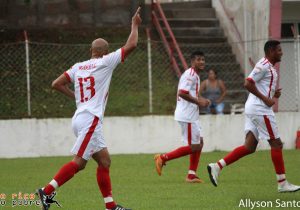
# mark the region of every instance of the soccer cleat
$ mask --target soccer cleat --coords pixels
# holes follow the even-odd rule
[[[159,176],[161,176],[162,172],[162,168],[165,164],[163,160],[162,159],[160,154],[156,154],[154,157],[155,164],[156,166],[156,170]]]
[[[55,203],[58,207],[62,207],[61,206],[56,200],[54,200],[55,195],[56,197],[56,193],[55,191],[49,195],[46,195],[44,191],[42,190],[44,189],[38,189],[36,193],[39,197],[41,202],[42,208],[42,210],[48,210],[50,208],[50,204]]]
[[[195,175],[193,174],[188,174],[188,176],[186,178],[186,182],[191,183],[204,183],[204,181]]]
[[[120,205],[117,205],[117,206],[111,209],[112,210],[133,210],[131,209],[125,208]]]
[[[300,190],[300,186],[294,185],[290,183],[287,181],[286,181],[282,184],[278,184],[278,192],[282,193],[285,192],[295,192]]]
[[[212,183],[216,188],[218,184],[217,181],[220,171],[220,170],[219,166],[215,163],[210,163],[207,167],[208,172],[210,180],[211,180]]]
[[[38,195],[41,202],[42,208],[42,210],[48,210],[50,208],[50,204],[47,203],[47,196],[42,189],[38,189],[36,193]]]

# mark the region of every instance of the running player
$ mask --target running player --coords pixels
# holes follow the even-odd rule
[[[214,186],[217,186],[218,182],[217,182],[220,171],[225,167],[233,163],[239,159],[256,151],[257,144],[260,139],[267,140],[271,147],[271,156],[275,170],[278,184],[278,192],[292,192],[300,190],[300,186],[298,186],[291,184],[286,180],[284,163],[283,159],[282,150],[283,144],[279,136],[274,114],[272,107],[275,103],[275,99],[280,97],[281,93],[281,89],[276,89],[276,87],[278,76],[274,67],[275,63],[280,62],[283,54],[279,41],[274,40],[270,40],[265,43],[264,49],[265,53],[265,57],[259,60],[245,82],[244,87],[250,92],[245,107],[245,131],[246,137],[244,145],[236,148],[224,158],[215,163],[211,163],[207,167],[210,179]]]
[[[111,53],[108,52],[108,42],[100,38],[93,41],[91,47],[91,59],[77,64],[60,76],[52,83],[53,88],[76,100],[77,109],[72,119],[72,124],[73,130],[77,139],[71,151],[74,155],[73,160],[63,166],[54,177],[50,183],[37,191],[41,201],[43,210],[48,210],[51,203],[56,202],[53,199],[56,189],[61,186],[69,180],[78,172],[84,169],[88,161],[91,157],[98,163],[97,174],[97,179],[98,185],[104,199],[106,210],[128,210],[128,209],[116,204],[112,196],[112,190],[109,172],[110,164],[111,160],[103,136],[102,129],[104,113],[107,101],[109,87],[113,71],[119,63],[123,62],[126,57],[136,48],[138,40],[138,28],[141,23],[140,12],[140,8],[138,8],[134,16],[132,17],[131,32],[125,45],[121,48]],[[68,88],[68,83],[74,83],[74,92]]]
[[[175,120],[180,124],[182,133],[182,137],[183,143],[187,146],[180,147],[175,150],[165,154],[158,154],[154,157],[156,168],[158,175],[161,175],[162,171],[162,167],[169,161],[183,156],[190,155],[190,164],[188,174],[185,180],[190,183],[200,183],[204,182],[195,174],[197,170],[201,152],[203,145],[203,138],[200,124],[199,119],[199,106],[203,107],[207,107],[211,102],[205,98],[199,97],[200,81],[198,74],[202,70],[204,70],[205,64],[205,60],[204,53],[200,51],[196,51],[191,54],[191,68],[187,69],[182,75],[179,81],[178,87],[177,98],[177,103],[175,113]]]

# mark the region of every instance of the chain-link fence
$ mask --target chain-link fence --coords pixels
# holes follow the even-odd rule
[[[283,54],[282,61],[280,65],[280,87],[282,87],[282,95],[279,102],[279,111],[300,111],[300,76],[299,78],[300,72],[300,43],[298,38],[294,40],[283,40],[281,43]]]
[[[1,45],[0,51],[0,70],[2,87],[0,90],[0,118],[11,118],[34,117],[40,118],[49,117],[70,117],[74,113],[75,107],[75,102],[61,94],[51,89],[51,82],[75,63],[89,59],[89,51],[90,45],[73,45],[51,44],[29,42],[29,80],[27,80],[25,43],[20,43]],[[124,64],[120,64],[115,71],[111,82],[106,115],[134,115],[157,114],[172,114],[175,108],[177,85],[178,79],[172,71],[170,67],[170,63],[164,50],[162,43],[156,42],[152,42],[151,48],[152,68],[152,77],[151,81],[152,89],[150,93],[149,89],[148,54],[146,40],[139,43],[138,47],[126,60]],[[121,44],[110,44],[110,49],[114,50],[122,46]],[[153,95],[152,96],[151,104],[149,101],[149,94]],[[28,90],[27,86],[28,82],[30,86]]]
[[[52,44],[29,42],[29,69],[26,68],[26,57],[25,42],[9,44],[2,44],[0,50],[0,78],[2,86],[0,90],[0,118],[13,118],[34,117],[38,118],[51,117],[71,117],[75,110],[75,102],[67,97],[51,89],[51,82],[76,62],[83,61],[89,59],[89,45],[82,44],[78,45]],[[124,64],[120,64],[114,73],[110,87],[109,98],[105,114],[110,116],[160,114],[173,114],[176,103],[176,95],[178,80],[164,47],[163,43],[154,41],[150,43],[141,40],[133,54],[129,56]],[[227,94],[225,98],[226,112],[230,112],[231,105],[245,102],[247,93],[243,87],[245,69],[237,61],[236,57],[232,52],[233,44],[224,43],[208,44],[185,44],[180,46],[188,64],[190,63],[189,55],[195,50],[202,50],[206,56],[206,70],[213,68],[218,72],[218,77],[224,81],[227,89]],[[281,64],[280,85],[283,89],[283,93],[279,103],[279,111],[299,111],[299,41],[290,40],[282,43],[284,54]],[[111,51],[120,48],[121,44],[110,44]],[[200,73],[201,82],[207,78],[207,71]],[[151,58],[151,65],[148,64]]]

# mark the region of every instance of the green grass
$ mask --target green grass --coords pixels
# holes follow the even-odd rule
[[[241,199],[247,199],[265,201],[271,200],[274,204],[274,208],[265,208],[266,209],[280,209],[275,207],[275,199],[279,199],[289,201],[295,200],[300,202],[300,192],[296,193],[281,194],[277,193],[277,186],[269,151],[264,151],[244,158],[234,164],[223,170],[219,180],[219,185],[217,188],[211,185],[206,170],[206,165],[223,157],[227,153],[221,152],[203,153],[201,157],[201,163],[198,174],[206,182],[203,184],[187,184],[184,180],[186,175],[188,164],[188,159],[187,157],[169,162],[165,168],[161,177],[156,174],[153,161],[153,155],[112,155],[111,177],[112,179],[114,199],[119,203],[137,210],[167,210],[171,209],[178,210],[211,209],[221,210],[244,209],[251,209],[249,208],[239,208],[238,205]],[[31,193],[38,187],[47,183],[61,166],[61,165],[70,160],[70,157],[49,157],[43,158],[0,159],[1,170],[0,177],[0,194],[4,193],[10,197],[6,199],[8,205],[0,207],[0,209],[12,209],[11,204],[11,194],[21,192]],[[63,206],[64,210],[97,210],[104,209],[102,200],[96,182],[96,164],[91,160],[85,170],[76,175],[72,180],[58,190],[58,194],[57,198]],[[300,175],[300,151],[292,150],[284,151],[287,175],[289,181],[296,184],[300,184],[299,173]],[[38,209],[38,207],[32,206],[30,207],[14,207],[14,209]],[[51,210],[59,209],[54,205]]]

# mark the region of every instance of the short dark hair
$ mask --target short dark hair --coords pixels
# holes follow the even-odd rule
[[[269,40],[265,43],[264,47],[264,51],[266,55],[269,51],[269,50],[274,49],[280,44],[280,41],[276,40]]]
[[[195,57],[199,56],[203,56],[204,57],[205,56],[203,52],[201,51],[195,51],[191,54],[190,58],[191,60],[195,59]]]
[[[213,68],[211,68],[207,70],[207,74],[209,74],[210,71],[214,72],[216,79],[218,79],[218,72]]]
[[[218,73],[214,68],[209,68],[211,69],[208,69],[207,73],[211,72],[210,71],[214,72],[214,73],[217,77]]]

